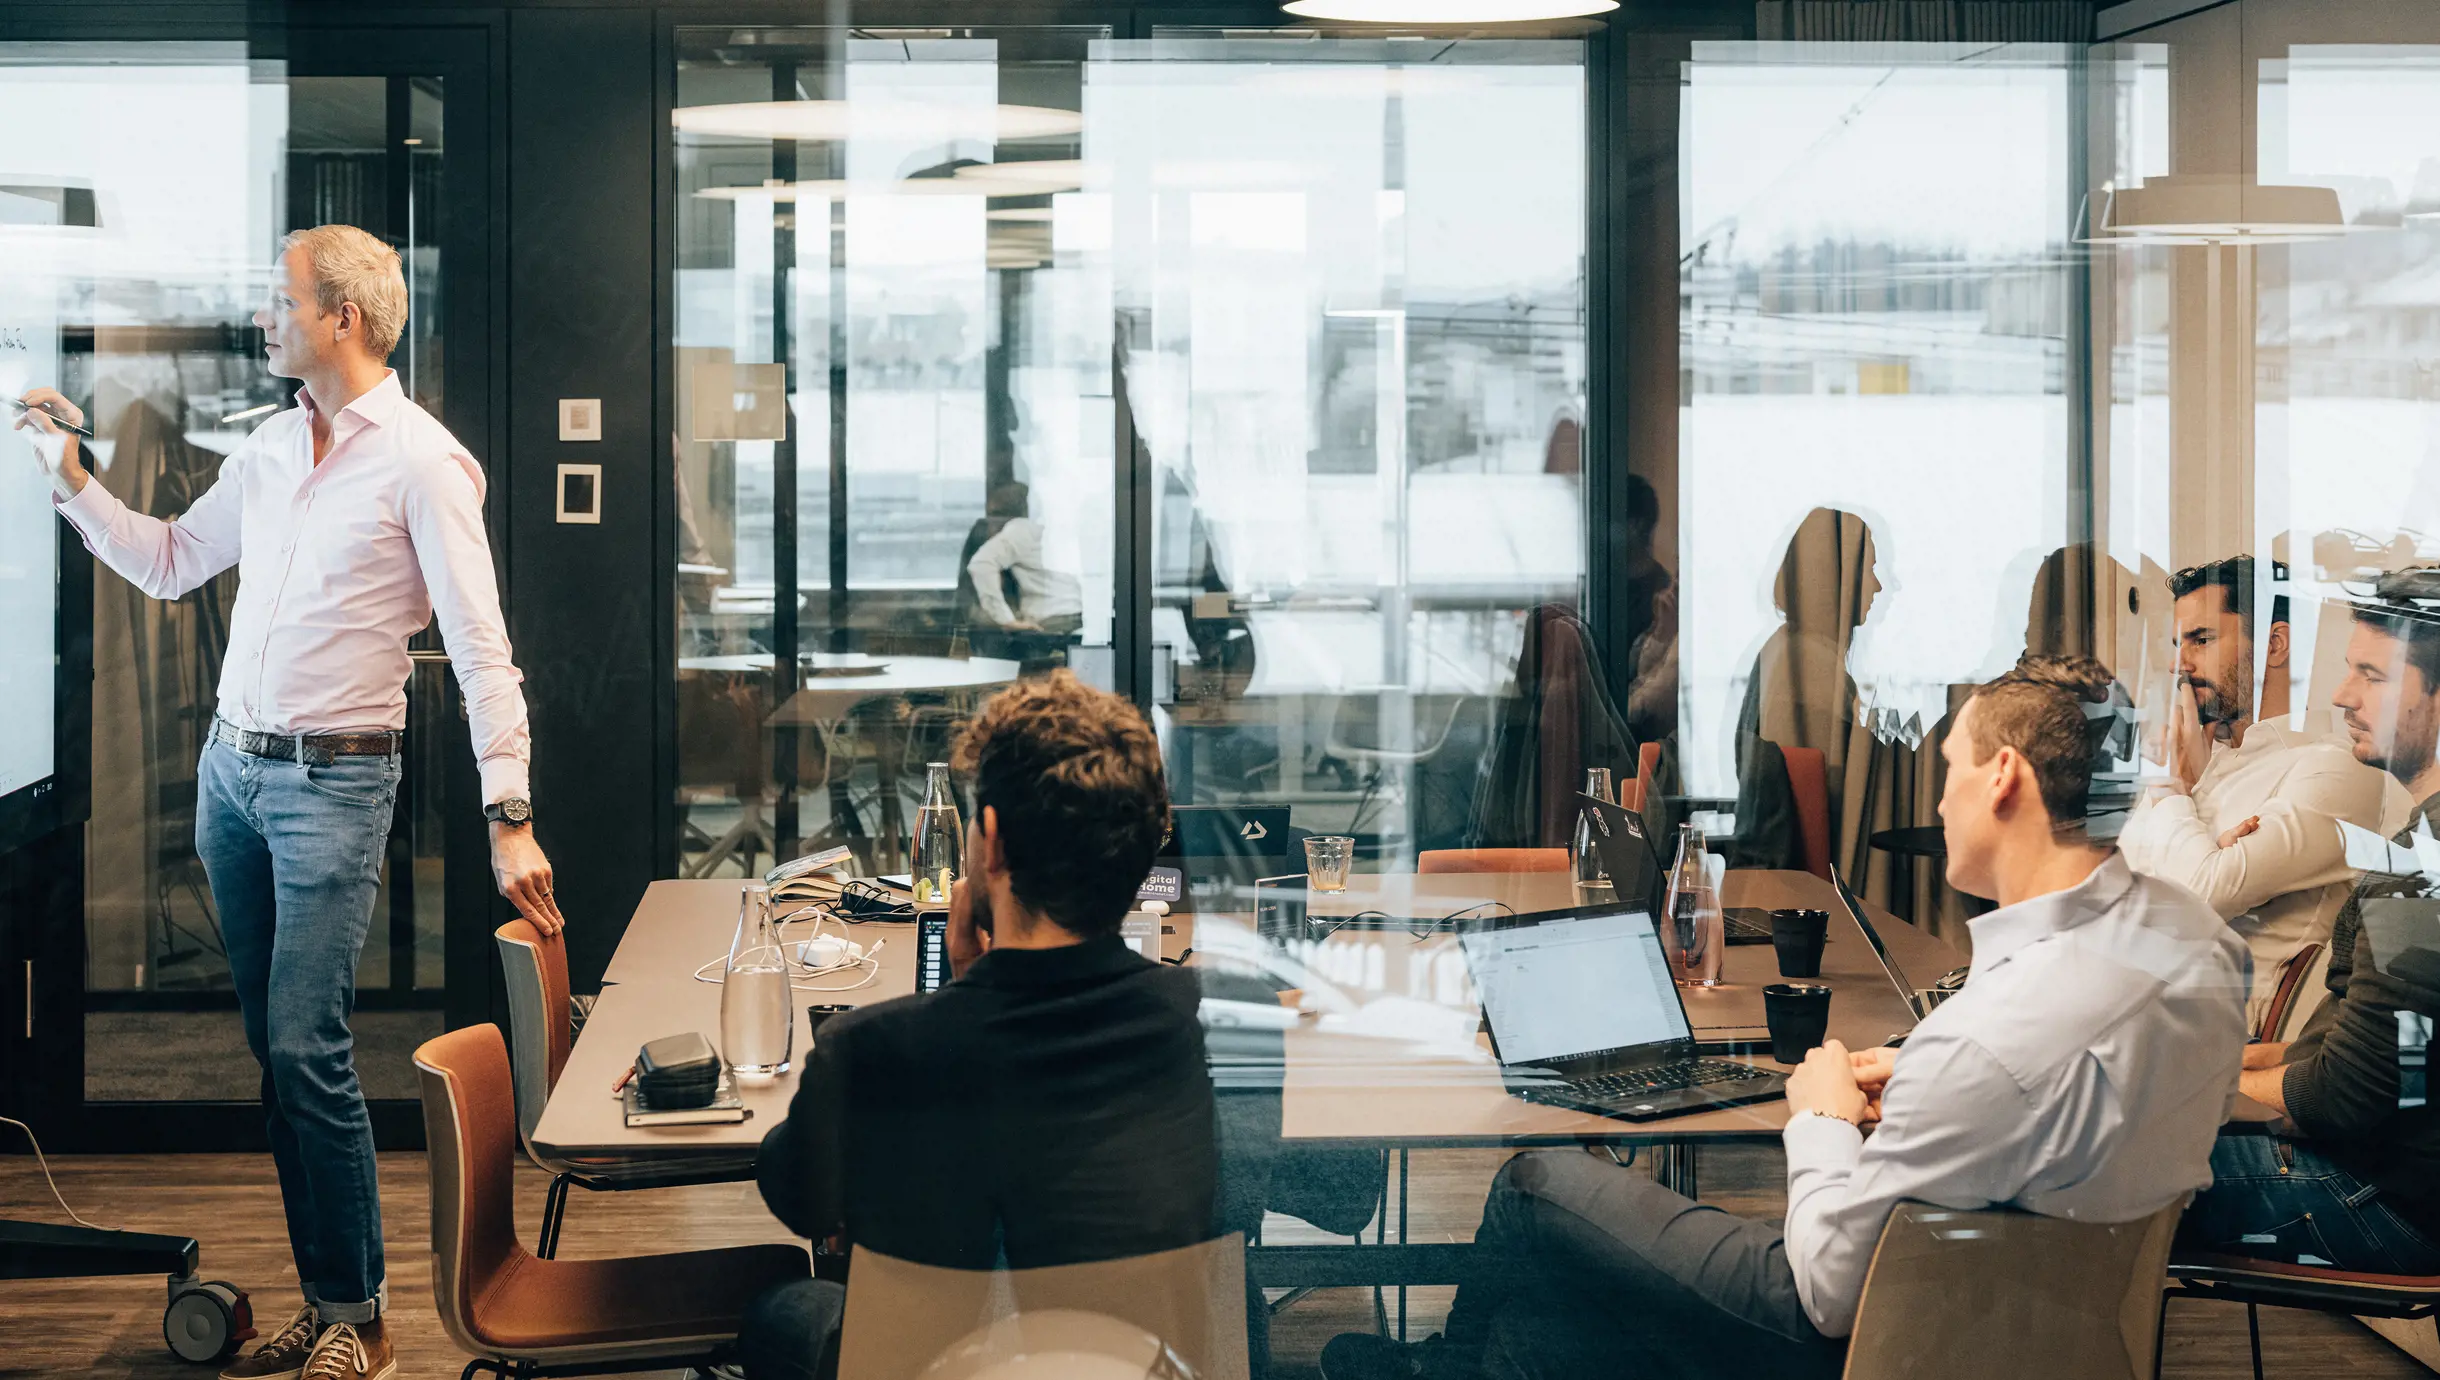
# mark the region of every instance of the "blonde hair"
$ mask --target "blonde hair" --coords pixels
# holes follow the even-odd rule
[[[363,321],[363,344],[375,360],[386,360],[398,342],[407,320],[409,300],[397,251],[360,228],[339,223],[289,232],[280,243],[283,255],[289,248],[302,248],[314,279],[318,309],[325,315],[337,314],[346,302],[356,303]]]

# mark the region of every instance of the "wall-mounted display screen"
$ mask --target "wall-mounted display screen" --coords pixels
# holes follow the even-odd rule
[[[58,522],[49,503],[47,478],[25,430],[0,430],[0,800],[49,780],[55,772],[56,727],[54,710],[58,626]],[[56,302],[47,279],[0,275],[0,397],[14,398],[58,376]],[[0,414],[13,422],[14,409],[0,409]]]

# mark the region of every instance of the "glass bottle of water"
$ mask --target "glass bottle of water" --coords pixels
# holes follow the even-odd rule
[[[926,792],[915,823],[912,862],[914,895],[917,906],[947,904],[953,884],[962,873],[962,821],[953,795],[947,763],[928,763]]]
[[[1596,841],[1595,822],[1589,809],[1580,809],[1572,841],[1571,854],[1574,881],[1578,887],[1608,887],[1611,883]],[[1605,767],[1586,768],[1583,793],[1610,803],[1616,802],[1610,769]]]
[[[1724,918],[1707,860],[1707,841],[1702,831],[1689,822],[1680,824],[1676,856],[1670,875],[1667,905],[1668,926],[1662,936],[1676,980],[1683,985],[1710,987],[1718,984],[1724,945]]]
[[[738,924],[724,973],[721,1005],[722,1055],[742,1082],[764,1081],[789,1070],[794,1026],[789,974],[777,926],[773,922],[767,884],[751,880],[743,885]]]

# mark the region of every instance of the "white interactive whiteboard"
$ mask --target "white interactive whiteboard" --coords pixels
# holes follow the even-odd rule
[[[15,409],[0,408],[0,799],[50,778],[55,770],[55,693],[59,588],[57,576],[60,519],[53,513],[48,480],[25,432],[14,430]],[[56,384],[58,371],[55,287],[45,275],[0,274],[0,396],[16,398],[33,386]]]

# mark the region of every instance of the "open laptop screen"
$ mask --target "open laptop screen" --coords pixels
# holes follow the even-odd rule
[[[1648,910],[1622,907],[1588,915],[1561,915],[1533,922],[1470,930],[1460,938],[1502,1062],[1511,1065],[1570,1060],[1633,1047],[1693,1039]]]

